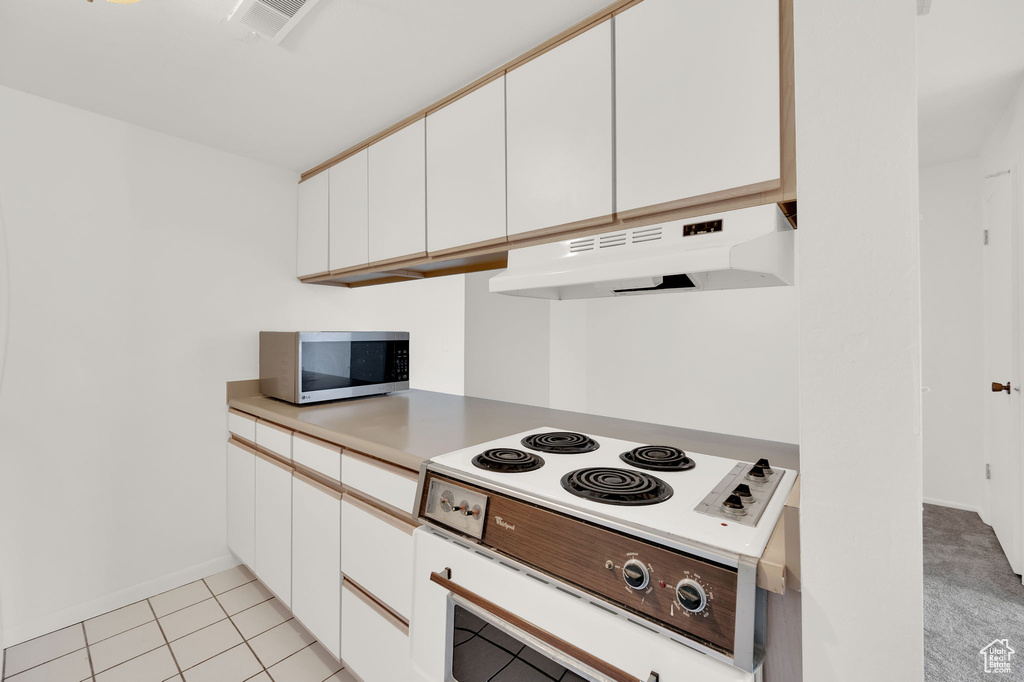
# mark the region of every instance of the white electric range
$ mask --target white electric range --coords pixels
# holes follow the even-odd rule
[[[420,476],[418,516],[426,525],[416,531],[416,580],[411,631],[414,660],[427,679],[460,682],[515,680],[572,680],[748,682],[759,679],[763,655],[765,594],[756,587],[756,567],[797,476],[793,471],[771,466],[766,460],[748,463],[656,445],[636,443],[545,427],[436,457],[424,464]]]

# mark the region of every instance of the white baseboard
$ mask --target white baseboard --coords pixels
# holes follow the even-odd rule
[[[38,618],[24,624],[4,629],[2,640],[5,647],[10,647],[97,616],[233,567],[242,563],[231,553],[217,558],[105,596],[44,617]]]
[[[982,512],[980,507],[961,503],[925,497],[923,500],[924,503],[973,512],[978,513],[980,516]]]

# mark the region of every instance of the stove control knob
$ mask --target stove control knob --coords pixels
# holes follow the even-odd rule
[[[706,607],[707,601],[705,590],[697,581],[690,579],[684,579],[677,584],[676,591],[676,597],[679,604],[688,611],[694,613],[700,612]]]
[[[752,494],[749,485],[745,484],[740,484],[732,491],[732,495],[738,496],[741,500],[745,500],[752,497]]]
[[[762,458],[757,461],[756,466],[760,467],[765,473],[770,475],[774,473],[774,471],[771,467],[768,459]]]
[[[764,469],[757,465],[751,467],[746,476],[750,480],[756,481],[758,482],[762,482],[766,479],[766,475]]]
[[[732,494],[723,502],[723,506],[728,509],[735,510],[739,510],[743,509],[743,502],[741,498],[736,494]]]
[[[634,559],[628,561],[623,565],[622,574],[625,581],[629,587],[635,590],[641,590],[647,587],[649,580],[649,573],[646,566],[640,561]]]

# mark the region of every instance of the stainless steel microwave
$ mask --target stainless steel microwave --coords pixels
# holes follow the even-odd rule
[[[305,404],[354,397],[388,393],[409,388],[409,332],[260,332],[260,393],[295,404]]]

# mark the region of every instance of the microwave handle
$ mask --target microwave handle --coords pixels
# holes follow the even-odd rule
[[[431,573],[430,580],[452,594],[456,595],[501,620],[527,633],[551,647],[584,664],[616,682],[643,682],[613,666],[594,657],[585,651],[546,631],[520,618],[490,601],[459,585],[451,580],[451,569],[445,569],[444,573],[435,572]],[[656,674],[652,673],[653,680],[658,680]]]

